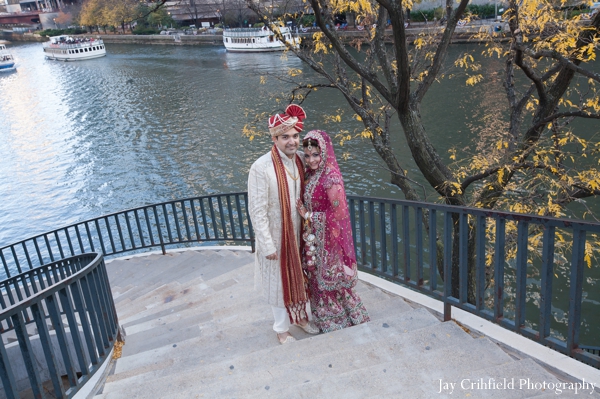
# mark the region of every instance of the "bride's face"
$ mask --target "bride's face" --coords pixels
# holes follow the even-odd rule
[[[319,147],[312,146],[310,149],[306,147],[304,149],[305,157],[305,161],[311,170],[315,170],[318,169],[321,159],[320,151]]]

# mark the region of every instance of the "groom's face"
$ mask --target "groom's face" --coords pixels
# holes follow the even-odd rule
[[[292,128],[281,135],[272,138],[274,142],[278,149],[291,158],[295,155],[299,146],[299,133],[293,128]]]

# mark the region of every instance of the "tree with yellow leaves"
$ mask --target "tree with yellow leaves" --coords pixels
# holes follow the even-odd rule
[[[317,88],[328,87],[339,91],[364,127],[363,137],[368,137],[390,171],[392,184],[399,186],[408,200],[424,200],[412,181],[424,179],[446,204],[558,216],[564,215],[572,202],[600,195],[600,173],[597,162],[581,162],[581,157],[596,157],[600,148],[600,142],[589,140],[594,135],[570,130],[574,119],[600,120],[600,98],[597,91],[600,75],[590,67],[600,43],[600,12],[586,22],[579,17],[569,19],[549,0],[508,1],[504,16],[508,29],[501,35],[487,27],[471,36],[487,45],[484,55],[503,58],[505,66],[502,82],[506,96],[508,128],[496,132],[482,131],[474,140],[475,154],[461,153],[454,148],[449,161],[435,148],[422,118],[420,108],[432,85],[448,76],[444,70],[448,49],[459,22],[471,19],[466,10],[469,0],[446,0],[446,23],[444,27],[427,31],[409,40],[405,10],[412,7],[413,1],[381,0],[307,0],[320,30],[298,50],[289,48],[325,80],[318,82],[301,82],[292,92],[296,100],[301,100]],[[406,144],[411,152],[420,177],[410,176],[408,171],[414,168],[401,164],[394,153],[389,126],[393,117],[400,121]],[[349,43],[359,51],[350,51],[347,39],[335,29],[335,15],[345,12],[355,13],[357,21],[363,21],[365,36]],[[466,84],[475,85],[486,78],[471,54],[464,54],[452,64],[465,75]],[[453,255],[452,286],[458,290],[458,245]],[[589,258],[599,250],[597,243],[585,249]],[[470,260],[475,256],[472,252],[475,226],[471,226]],[[264,15],[260,8],[253,3],[249,7]],[[474,285],[474,272],[471,268],[469,282]]]
[[[122,32],[125,33],[125,27],[135,20],[147,18],[149,15],[163,11],[166,0],[159,0],[153,3],[143,4],[135,0],[86,0],[83,4],[79,16],[79,24],[87,26],[91,28],[96,27],[97,31],[101,26],[106,33],[106,27],[121,27]]]

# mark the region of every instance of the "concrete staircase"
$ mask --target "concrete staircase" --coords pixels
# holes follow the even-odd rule
[[[114,362],[105,383],[94,398],[278,398],[409,398],[454,397],[545,398],[556,397],[555,390],[538,388],[530,384],[569,381],[569,377],[553,375],[531,359],[511,356],[486,337],[466,332],[454,322],[442,322],[425,308],[411,306],[401,298],[361,282],[356,288],[371,316],[372,322],[332,333],[312,336],[293,326],[291,333],[300,341],[280,346],[272,329],[271,309],[254,290],[253,254],[245,251],[223,249],[179,252],[111,261],[107,266],[120,321],[127,335],[121,358]],[[510,383],[505,389],[491,389],[490,378],[497,384]],[[600,393],[587,390],[586,397],[600,397]],[[571,397],[564,391],[560,397]],[[529,379],[530,385],[521,385]]]

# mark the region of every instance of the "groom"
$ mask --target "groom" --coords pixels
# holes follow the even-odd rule
[[[308,322],[308,294],[305,287],[300,255],[300,233],[301,221],[296,208],[296,200],[301,197],[304,181],[304,167],[302,158],[297,152],[299,145],[299,137],[306,114],[300,106],[291,103],[283,113],[269,117],[269,130],[274,144],[270,152],[262,156],[251,166],[248,181],[248,207],[254,229],[256,241],[255,280],[262,289],[263,295],[271,306],[275,320],[273,327],[281,344],[296,341],[289,331],[290,324],[296,324],[309,333],[315,334],[320,331]]]

